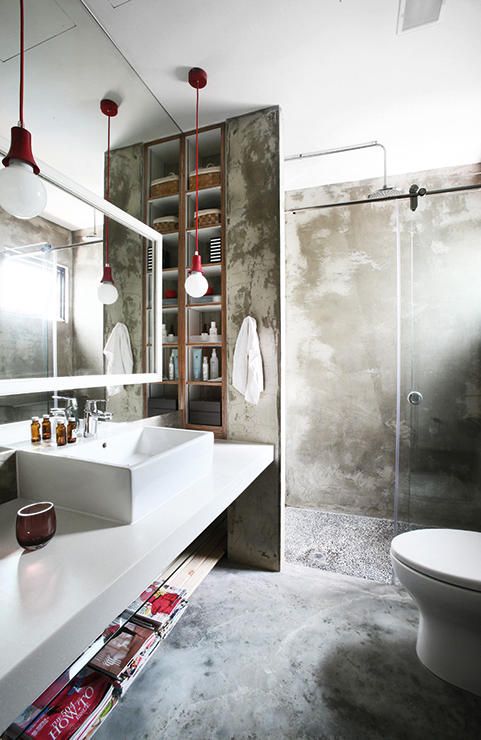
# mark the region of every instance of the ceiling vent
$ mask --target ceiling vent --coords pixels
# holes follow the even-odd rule
[[[398,25],[397,31],[398,33],[414,29],[438,21],[440,16],[441,10],[444,0],[399,0]]]

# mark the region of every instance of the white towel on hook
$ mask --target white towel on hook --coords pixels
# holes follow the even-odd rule
[[[106,374],[131,374],[133,371],[133,358],[130,339],[128,330],[125,324],[118,322],[114,327],[107,341],[103,351],[106,361]],[[107,392],[109,396],[115,395],[121,391],[123,386],[112,386],[107,388]]]
[[[243,321],[238,335],[234,352],[232,381],[233,385],[245,398],[246,402],[256,405],[259,400],[260,394],[264,389],[264,385],[262,359],[257,331],[256,320],[248,315]]]

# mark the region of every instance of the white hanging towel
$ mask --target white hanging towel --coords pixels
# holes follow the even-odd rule
[[[118,322],[114,327],[107,341],[103,351],[106,359],[106,374],[131,374],[133,370],[133,358],[130,339],[128,330],[125,324]],[[107,388],[107,392],[109,396],[115,395],[122,390],[122,386],[112,386]]]
[[[232,381],[233,385],[245,398],[246,402],[256,405],[259,400],[260,394],[264,389],[263,368],[256,322],[254,318],[249,316],[244,319],[238,335],[234,352]]]

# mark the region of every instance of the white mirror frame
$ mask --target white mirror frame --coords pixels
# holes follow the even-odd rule
[[[162,339],[161,322],[157,315],[157,309],[162,306],[162,238],[161,234],[116,206],[90,191],[42,161],[37,160],[40,170],[40,177],[136,233],[153,243],[153,302],[155,354],[154,358],[155,372],[149,373],[70,376],[53,376],[49,377],[5,379],[0,380],[0,396],[16,395],[54,391],[122,385],[144,384],[162,381]],[[0,153],[3,157],[9,149],[9,141],[0,136]]]

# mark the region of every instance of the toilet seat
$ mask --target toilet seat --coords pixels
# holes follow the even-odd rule
[[[391,552],[392,556],[408,567],[426,576],[434,578],[447,584],[481,592],[481,533],[463,530],[443,529],[423,529],[404,533],[396,536],[391,542]]]

